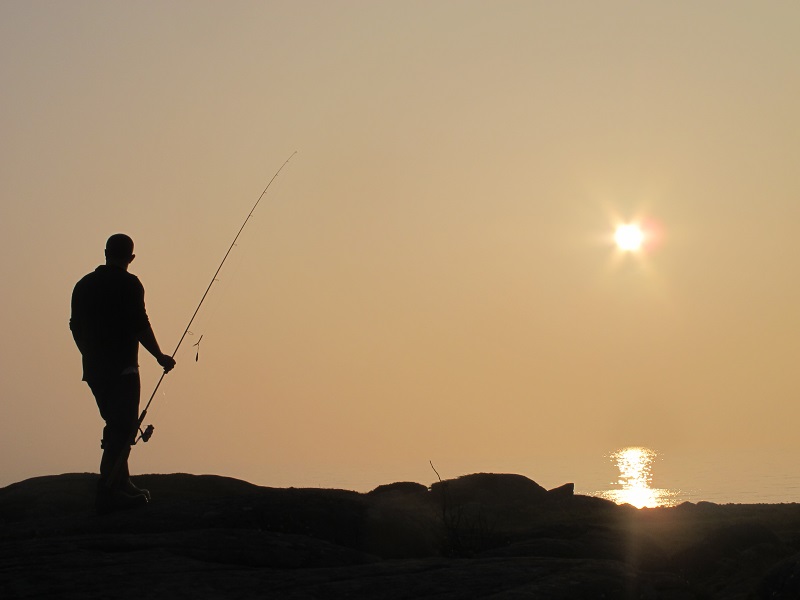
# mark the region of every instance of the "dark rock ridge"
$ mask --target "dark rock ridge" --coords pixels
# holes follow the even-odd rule
[[[135,478],[137,485],[151,489],[155,500],[144,509],[98,516],[91,511],[97,475],[71,474],[31,479],[0,489],[0,597],[5,598],[372,598],[694,598],[800,598],[800,505],[744,505],[684,504],[675,508],[638,509],[576,494],[571,483],[549,491],[524,476],[481,473],[424,486],[410,481],[383,485],[366,494],[334,489],[275,489],[214,475],[148,475]]]

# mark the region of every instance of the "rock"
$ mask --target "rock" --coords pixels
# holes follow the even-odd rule
[[[766,600],[795,600],[800,597],[800,554],[796,554],[779,562],[769,569],[759,583],[757,590],[758,598]]]
[[[474,503],[495,506],[511,506],[530,505],[544,501],[547,497],[547,490],[528,478],[520,475],[479,473],[435,483],[431,487],[431,493],[433,497],[452,506]]]
[[[390,484],[380,485],[368,493],[369,495],[373,496],[390,493],[395,494],[407,494],[416,495],[421,494],[423,495],[428,493],[428,488],[422,484],[411,482],[398,482]]]
[[[552,499],[570,498],[574,496],[574,483],[567,483],[560,486],[547,491],[548,496]]]
[[[208,598],[381,598],[386,600],[471,597],[567,599],[578,598],[629,598],[680,600],[684,598],[797,598],[800,556],[786,544],[800,529],[800,505],[689,505],[668,509],[640,510],[577,494],[566,485],[548,492],[524,476],[479,474],[433,485],[430,493],[423,485],[400,481],[363,494],[344,490],[267,488],[224,477],[179,474],[140,476],[135,481],[153,492],[153,501],[143,510],[97,517],[92,510],[96,474],[71,474],[31,479],[0,489],[0,598],[140,599],[144,596]]]

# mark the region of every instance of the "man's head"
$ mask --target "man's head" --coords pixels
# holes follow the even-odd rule
[[[133,260],[135,256],[133,252],[134,247],[133,240],[125,234],[117,233],[108,238],[106,245],[105,252],[107,263],[125,267]]]

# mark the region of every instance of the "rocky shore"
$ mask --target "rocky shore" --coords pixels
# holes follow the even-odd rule
[[[408,599],[414,598],[661,599],[715,598],[800,599],[800,504],[748,505],[684,504],[673,508],[639,509],[573,493],[571,483],[551,491],[520,475],[476,474],[427,486],[404,482],[385,485],[365,494],[333,489],[276,489],[218,476],[177,474],[140,476],[135,483],[152,491],[153,501],[144,509],[98,516],[92,510],[96,474],[70,474],[29,479],[0,489],[0,598],[299,598]]]

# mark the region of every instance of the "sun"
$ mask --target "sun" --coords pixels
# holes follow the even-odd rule
[[[628,252],[635,252],[641,250],[645,236],[639,225],[635,224],[624,224],[618,226],[614,235],[614,239],[619,249]]]

